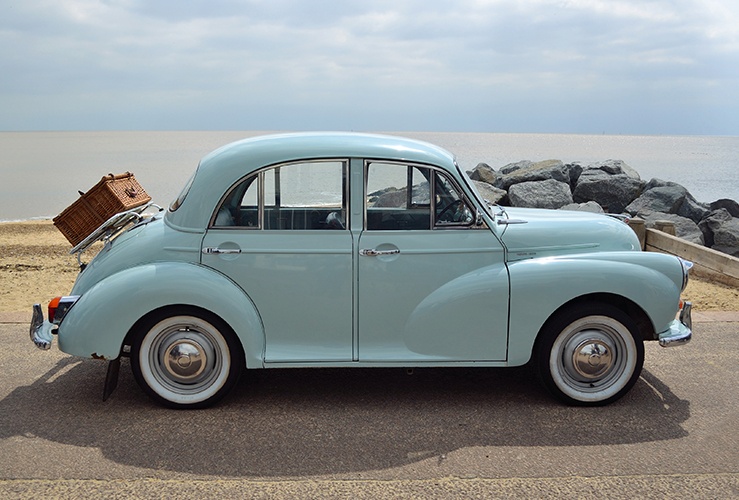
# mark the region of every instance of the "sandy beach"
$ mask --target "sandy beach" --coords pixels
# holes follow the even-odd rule
[[[37,221],[11,222],[0,223],[0,313],[30,313],[33,303],[40,303],[44,306],[55,296],[69,294],[78,272],[76,257],[68,254],[71,246],[49,219]],[[683,294],[684,299],[693,301],[695,312],[722,311],[739,311],[739,289],[693,279]]]

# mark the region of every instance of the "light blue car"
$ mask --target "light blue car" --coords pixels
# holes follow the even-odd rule
[[[426,143],[396,137],[343,133],[307,133],[257,137],[227,145],[206,156],[166,212],[145,218],[133,211],[114,216],[72,251],[81,254],[93,241],[104,239],[104,248],[82,269],[70,294],[51,301],[48,319],[36,304],[30,337],[39,348],[49,349],[54,335],[62,352],[110,361],[104,399],[115,388],[120,358],[129,356],[137,383],[157,402],[176,408],[206,407],[221,399],[236,383],[244,369],[303,367],[507,367],[532,363],[547,390],[570,405],[604,405],[620,398],[638,381],[644,358],[644,341],[657,341],[663,346],[681,345],[691,339],[690,304],[680,302],[691,264],[674,256],[642,252],[634,232],[618,217],[577,212],[510,208],[487,204],[449,152]]]

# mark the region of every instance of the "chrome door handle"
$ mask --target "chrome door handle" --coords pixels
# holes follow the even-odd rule
[[[400,254],[400,249],[384,250],[366,249],[362,249],[358,252],[360,256],[382,256]]]
[[[202,249],[202,254],[217,254],[221,255],[226,254],[240,254],[242,249],[223,249],[216,247],[206,247]]]

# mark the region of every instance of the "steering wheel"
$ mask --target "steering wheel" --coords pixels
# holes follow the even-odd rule
[[[469,215],[469,210],[467,210],[464,201],[458,198],[441,210],[437,217],[437,221],[454,222],[462,222],[461,218],[454,217],[457,215],[456,213],[460,208],[465,207],[464,213]]]

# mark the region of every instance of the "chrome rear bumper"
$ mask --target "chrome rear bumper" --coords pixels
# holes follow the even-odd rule
[[[670,347],[679,346],[688,343],[692,337],[692,316],[691,318],[692,304],[689,302],[684,302],[683,306],[680,312],[679,318],[670,323],[668,330],[659,335],[659,345],[663,347]]]
[[[40,303],[33,306],[33,314],[30,326],[30,337],[37,348],[44,350],[49,350],[52,343],[52,331],[54,325],[45,320]]]

